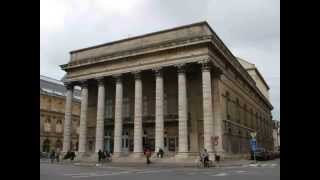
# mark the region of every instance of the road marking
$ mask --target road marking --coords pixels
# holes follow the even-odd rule
[[[226,173],[217,173],[219,174],[211,175],[212,176],[226,176],[228,174]]]
[[[84,173],[80,173],[77,175],[70,176],[73,178],[82,178],[95,177],[110,176],[114,175],[127,174],[131,172],[129,171],[121,171],[123,172],[105,173],[101,174],[95,173],[88,173],[85,175],[81,175]]]
[[[138,173],[143,174],[149,173],[153,173],[164,172],[171,172],[174,170],[169,169],[167,170],[154,170],[140,171],[134,173]]]
[[[242,173],[240,174],[244,173],[248,173],[248,171],[244,171],[238,170],[240,171],[234,171],[237,173]]]

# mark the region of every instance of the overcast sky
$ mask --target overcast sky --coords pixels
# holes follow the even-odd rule
[[[271,103],[274,107],[273,113],[274,119],[280,120],[280,7],[279,0],[161,0],[40,0],[40,74],[54,78],[61,79],[64,74],[59,65],[69,62],[69,51],[134,36],[192,23],[200,21],[207,21],[213,29],[235,56],[241,57],[256,65],[264,77],[270,88]]]

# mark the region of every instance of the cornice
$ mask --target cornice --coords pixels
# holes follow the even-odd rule
[[[212,38],[211,34],[206,36],[197,36],[190,38],[182,38],[168,41],[150,45],[146,47],[142,48],[133,48],[129,50],[116,52],[89,58],[73,61],[66,64],[59,66],[64,70],[66,70],[83,66],[90,65],[98,63],[120,59],[128,57],[140,55],[154,52],[158,52],[164,50],[175,48],[182,46],[186,46],[203,43],[210,42]]]

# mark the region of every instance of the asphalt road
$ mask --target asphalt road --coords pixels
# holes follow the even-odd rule
[[[199,180],[214,179],[221,180],[219,179],[238,180],[280,180],[280,159],[277,160],[260,162],[260,166],[258,167],[251,165],[233,167],[209,168],[185,168],[179,167],[175,168],[151,167],[117,167],[113,166],[97,167],[89,167],[60,164],[40,163],[40,180],[68,180],[72,179],[89,180],[129,180],[127,179],[133,180],[137,179],[142,180],[152,179],[153,180],[166,180],[171,179],[182,180],[195,179]]]

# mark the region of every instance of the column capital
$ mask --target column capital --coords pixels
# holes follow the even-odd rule
[[[122,74],[117,74],[112,76],[116,81],[117,82],[121,82],[122,80]]]
[[[135,71],[131,73],[134,75],[135,79],[141,79],[141,71]]]
[[[178,73],[185,73],[186,69],[186,65],[184,64],[179,64],[174,66],[178,68],[177,69]]]
[[[156,67],[158,68],[153,68],[152,70],[155,74],[157,77],[163,76],[162,75],[162,71],[163,71],[162,67]]]
[[[82,80],[81,79],[80,84],[82,88],[87,88],[88,86],[88,80]]]
[[[221,74],[223,74],[223,71],[220,67],[214,66],[212,68],[213,73],[218,77],[220,77]]]
[[[101,85],[104,85],[105,81],[104,77],[98,77],[94,79],[98,82],[99,87]]]
[[[210,71],[211,69],[211,65],[209,60],[204,60],[200,61],[197,63],[201,64],[201,70],[204,71]]]
[[[65,86],[67,90],[72,90],[74,86],[75,85],[71,82],[64,82],[64,86]]]

